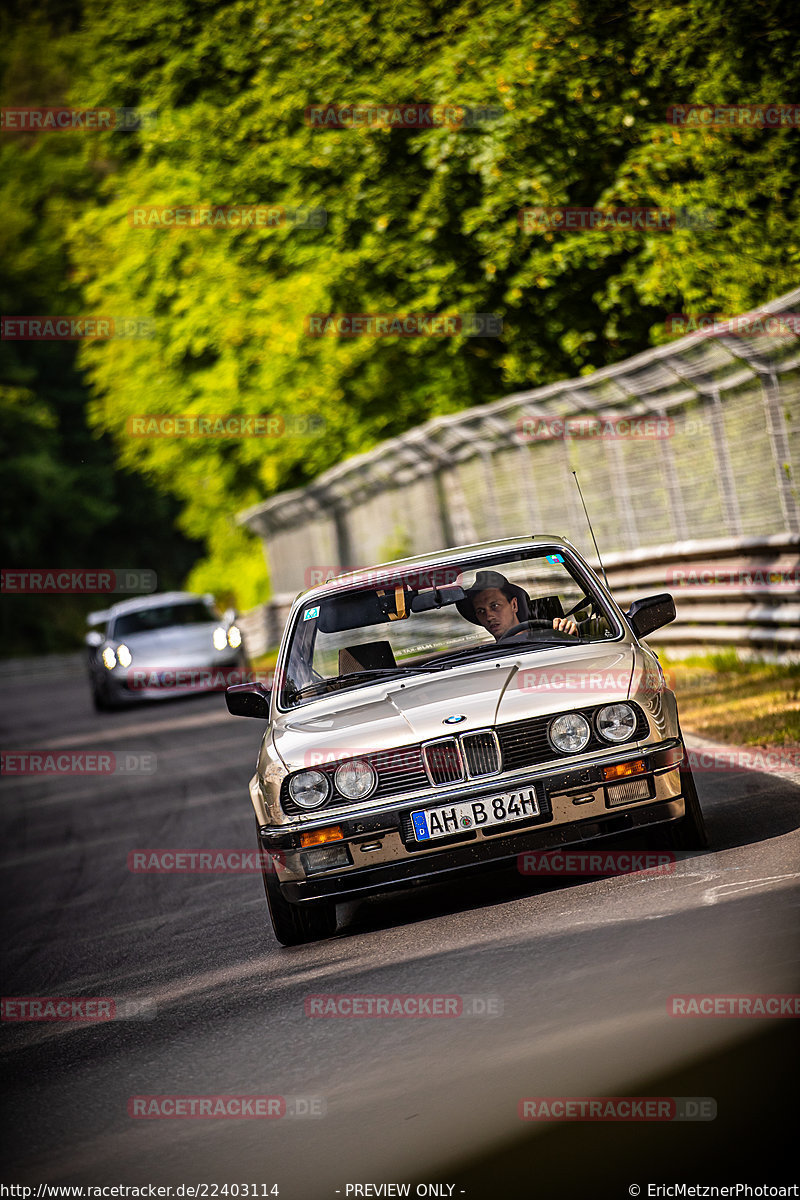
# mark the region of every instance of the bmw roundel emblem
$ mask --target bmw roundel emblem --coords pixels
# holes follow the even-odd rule
[[[456,724],[466,720],[466,715],[451,715],[443,720],[443,723],[450,725]]]

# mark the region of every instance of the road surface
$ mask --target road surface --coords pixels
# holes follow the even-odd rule
[[[338,936],[308,947],[281,949],[271,935],[259,874],[149,874],[129,871],[128,855],[143,848],[254,848],[253,817],[246,793],[262,725],[228,716],[220,694],[155,704],[122,713],[94,714],[83,675],[67,662],[56,671],[0,680],[3,749],[108,754],[131,772],[69,777],[5,776],[1,782],[4,872],[4,997],[113,997],[121,1017],[103,1023],[3,1021],[5,1181],[18,1184],[161,1185],[247,1184],[252,1194],[302,1198],[392,1194],[384,1185],[410,1183],[410,1195],[432,1195],[564,1197],[637,1194],[627,1187],[683,1182],[784,1184],[791,1179],[787,1159],[800,1107],[789,1058],[796,1022],[739,1017],[674,1017],[666,1009],[670,995],[786,994],[798,991],[798,786],[789,780],[742,770],[697,775],[713,849],[683,859],[672,874],[536,881],[505,871],[341,907]],[[518,1103],[525,1098],[635,1096],[706,1097],[714,1103],[715,1120],[652,1124],[523,1122]],[[320,1018],[306,1015],[309,996],[351,994],[459,996],[476,1015],[441,1018]],[[283,1115],[267,1119],[157,1119],[129,1115],[132,1097],[281,1096]]]

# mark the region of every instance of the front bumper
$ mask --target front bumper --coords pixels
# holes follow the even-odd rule
[[[519,854],[536,850],[546,850],[589,841],[680,819],[684,814],[684,800],[680,798],[624,812],[611,813],[603,819],[541,829],[445,849],[428,854],[421,861],[419,857],[349,871],[339,875],[322,875],[282,884],[281,890],[286,899],[294,903],[325,898],[338,900],[405,887],[420,883],[438,882],[465,870],[496,868],[512,862]]]
[[[183,697],[211,692],[221,692],[233,683],[244,682],[248,669],[248,661],[238,653],[213,662],[179,667],[151,666],[126,669],[115,668],[105,676],[99,675],[98,680],[100,687],[111,701],[120,704],[133,704],[137,702]]]
[[[328,818],[341,828],[342,838],[331,844],[346,845],[353,865],[307,873],[306,853],[300,844],[300,830],[259,827],[259,847],[275,856],[272,863],[285,899],[296,904],[323,898],[339,900],[435,880],[462,871],[502,865],[527,851],[552,849],[616,835],[683,818],[685,811],[678,766],[685,753],[679,738],[656,746],[628,750],[627,758],[644,758],[647,770],[635,777],[648,781],[648,798],[610,808],[596,765],[531,773],[528,779],[496,780],[494,792],[535,786],[542,815],[505,831],[503,827],[479,835],[461,834],[444,840],[445,844],[415,843],[409,838],[410,810],[436,806],[441,797],[401,801],[390,810]]]

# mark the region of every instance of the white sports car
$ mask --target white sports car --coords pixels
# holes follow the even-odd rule
[[[88,624],[103,626],[103,632],[92,630],[86,636],[89,679],[95,708],[100,711],[115,709],[140,700],[160,699],[213,690],[219,691],[245,678],[248,663],[241,633],[230,610],[222,616],[214,606],[213,597],[173,591],[119,602],[106,611],[90,613]]]

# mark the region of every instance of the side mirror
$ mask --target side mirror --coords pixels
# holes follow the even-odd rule
[[[228,710],[231,715],[257,718],[263,720],[269,720],[270,713],[271,691],[259,682],[232,685],[226,688],[225,697]]]
[[[87,647],[94,648],[99,648],[103,643],[104,639],[102,634],[97,631],[90,631],[85,636],[85,643]]]
[[[676,612],[674,600],[670,594],[664,593],[634,601],[626,615],[629,622],[637,638],[645,637],[650,633],[674,620],[676,616]]]

